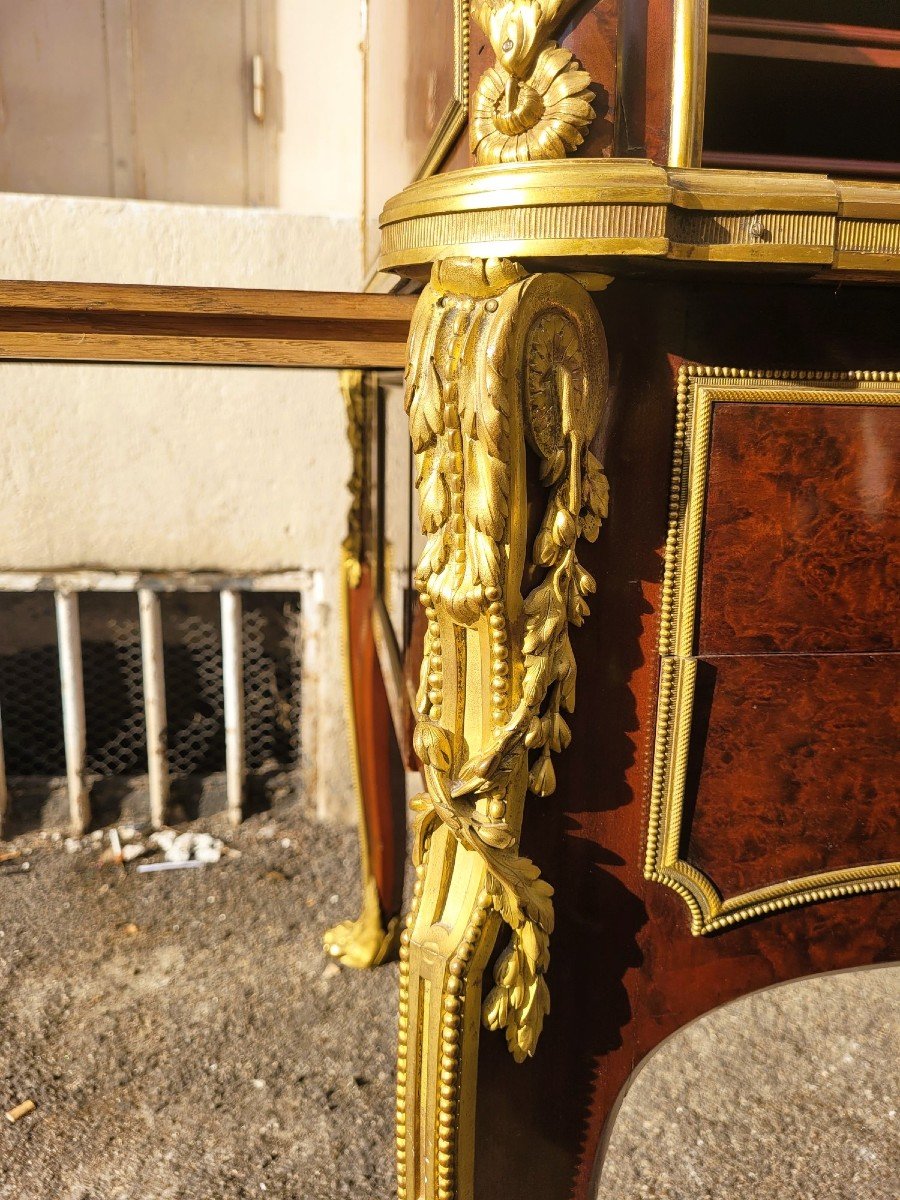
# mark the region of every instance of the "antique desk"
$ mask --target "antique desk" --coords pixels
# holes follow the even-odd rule
[[[699,1015],[742,995],[795,977],[898,959],[896,718],[898,415],[900,168],[891,159],[900,35],[887,0],[870,0],[865,28],[850,2],[807,0],[785,4],[690,0],[409,0],[370,0],[370,51],[399,52],[377,18],[404,12],[409,71],[370,68],[372,113],[396,112],[416,180],[383,205],[371,289],[422,295],[339,295],[22,283],[0,286],[0,358],[341,366],[354,461],[349,531],[342,553],[353,762],[361,804],[364,909],[327,935],[328,952],[357,967],[400,955],[397,1157],[401,1200],[588,1200],[602,1165],[605,1136],[634,1071],[661,1042]],[[386,537],[391,376],[402,366],[420,529],[408,605],[391,614],[388,583],[400,552]],[[425,788],[413,800],[414,893],[403,906],[407,827],[403,766],[420,769]],[[70,794],[73,829],[88,820],[77,785]],[[399,83],[402,95],[378,106],[377,88]],[[370,154],[372,186],[387,177]]]
[[[898,362],[900,183],[887,141],[900,41],[886,5],[873,5],[867,29],[822,4],[753,5],[663,1],[487,0],[418,6],[455,25],[457,53],[450,98],[416,180],[385,204],[378,267],[422,290],[412,324],[404,385],[422,535],[403,637],[394,636],[385,595],[383,404],[375,374],[344,379],[356,454],[353,519],[346,549],[349,669],[363,819],[366,902],[362,916],[328,935],[330,952],[358,966],[378,962],[399,944],[398,1193],[402,1200],[587,1200],[601,1168],[605,1136],[632,1074],[655,1047],[692,1019],[738,996],[794,977],[896,959],[900,854],[896,824]],[[420,765],[425,789],[413,800],[415,891],[400,927],[405,819],[396,765]],[[429,90],[411,67],[405,127]],[[842,92],[839,111],[816,111],[829,81]]]

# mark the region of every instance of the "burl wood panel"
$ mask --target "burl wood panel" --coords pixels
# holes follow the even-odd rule
[[[889,650],[900,643],[900,408],[825,404],[719,404],[714,408],[703,548],[699,641],[700,655],[773,651],[811,652]]]
[[[897,745],[900,722],[900,654],[803,656],[785,655],[712,657],[698,663],[684,818],[688,861],[705,872],[725,897],[793,877],[850,866],[900,859],[898,824],[900,777],[897,767]]]
[[[807,974],[900,958],[898,893],[872,894],[793,909],[709,937],[693,938],[684,901],[669,889],[643,879],[648,773],[654,734],[659,602],[674,418],[675,376],[680,360],[752,367],[827,369],[896,366],[896,310],[882,292],[793,286],[701,286],[685,288],[620,280],[597,299],[610,345],[612,404],[605,459],[611,485],[611,510],[597,543],[584,549],[585,564],[599,581],[590,619],[572,635],[580,674],[572,744],[557,760],[558,791],[546,801],[529,797],[522,845],[555,888],[556,920],[548,979],[553,1004],[534,1060],[515,1065],[500,1035],[481,1033],[476,1140],[476,1200],[590,1200],[592,1175],[611,1114],[632,1071],[662,1040],[696,1017],[743,994]]]

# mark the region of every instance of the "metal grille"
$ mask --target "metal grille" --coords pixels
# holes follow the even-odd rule
[[[83,593],[80,598],[82,655],[87,736],[86,770],[97,779],[144,775],[147,765],[141,640],[137,598],[133,593]],[[58,646],[52,595],[0,593],[0,688],[7,775],[13,783],[16,777],[57,777],[65,775]],[[222,640],[217,593],[177,593],[162,595],[165,685],[168,720],[168,763],[171,776],[181,778],[213,774],[225,770]],[[300,763],[300,596],[288,593],[244,593],[242,616],[246,769],[252,774],[295,770]]]
[[[288,765],[297,766],[300,761],[300,682],[299,661],[301,638],[299,603],[282,605],[277,620],[272,620],[262,609],[243,606],[243,654],[245,687],[246,757],[248,771],[263,773]]]
[[[126,614],[128,608],[136,609],[135,597],[125,595],[120,597],[85,597],[82,609],[85,632],[90,631],[90,639],[82,641],[86,725],[88,730],[86,765],[88,773],[103,778],[141,774],[146,768],[145,740],[146,735],[143,705],[142,663],[139,622]],[[92,612],[94,599],[104,603],[99,613]],[[115,609],[127,610],[117,615]],[[115,607],[109,611],[111,599]]]
[[[168,721],[168,759],[170,773],[175,777],[187,777],[218,772],[224,770],[224,716],[221,636],[215,598],[207,596],[168,597],[169,603],[163,605],[164,662]]]
[[[66,773],[61,703],[61,689],[53,595],[46,593],[23,595],[0,593],[0,698],[8,773],[12,775],[58,777]]]

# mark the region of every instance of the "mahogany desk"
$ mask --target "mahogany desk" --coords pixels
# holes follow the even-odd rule
[[[613,1114],[634,1069],[663,1039],[711,1008],[774,982],[898,958],[896,798],[898,362],[900,185],[801,172],[739,171],[701,165],[706,6],[689,0],[649,0],[643,25],[630,4],[455,2],[458,56],[460,90],[428,162],[431,170],[385,205],[379,266],[422,291],[420,298],[8,284],[0,293],[0,352],[6,357],[342,365],[354,465],[349,533],[342,552],[353,753],[360,798],[365,897],[362,914],[329,934],[328,950],[355,966],[376,964],[399,946],[398,1196],[411,1200],[589,1200]],[[406,645],[391,636],[386,610],[377,370],[402,366],[424,545],[412,585],[420,599]],[[415,800],[416,889],[399,938],[406,818],[400,766],[421,765],[426,789]]]
[[[876,110],[897,37],[890,31],[728,16],[737,4],[655,0],[645,4],[485,0],[456,6],[463,121],[419,178],[384,206],[379,267],[423,289],[411,326],[405,392],[424,545],[410,585],[421,601],[409,646],[383,651],[389,684],[357,694],[357,723],[373,703],[397,714],[395,750],[421,760],[425,789],[414,801],[416,886],[399,947],[398,1195],[404,1200],[589,1200],[611,1121],[633,1071],[664,1038],[715,1006],[785,979],[898,958],[897,707],[898,273],[900,269],[900,184],[888,182],[897,164],[873,160],[871,131],[833,114],[835,153],[776,154],[777,110],[764,147],[703,145],[704,110],[720,140],[734,131],[749,97],[729,90],[722,54],[817,64],[866,63]],[[376,879],[399,881],[385,796],[390,733],[359,753],[383,785],[364,791]],[[393,947],[399,908],[381,890],[382,911],[345,928],[331,947],[349,961],[377,961]],[[376,595],[370,664],[384,642],[377,565],[359,577]],[[717,55],[718,107],[704,104],[709,53]],[[409,689],[417,724],[411,740],[402,714]],[[394,824],[406,828],[395,791]]]

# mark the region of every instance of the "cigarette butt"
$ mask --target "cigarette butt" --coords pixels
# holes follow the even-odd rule
[[[15,1123],[22,1118],[35,1111],[36,1105],[34,1101],[29,1099],[10,1110],[5,1113],[6,1119],[11,1123]]]
[[[205,863],[193,860],[183,862],[159,862],[139,865],[136,870],[140,873],[148,873],[164,871],[198,868],[205,867]]]
[[[117,829],[114,827],[109,830],[109,839],[111,851],[111,861],[115,864],[119,865],[124,875],[125,867],[122,846],[120,838]]]
[[[4,876],[9,875],[25,874],[29,872],[31,868],[31,863],[27,861],[21,864],[15,863],[0,863],[0,875]]]

